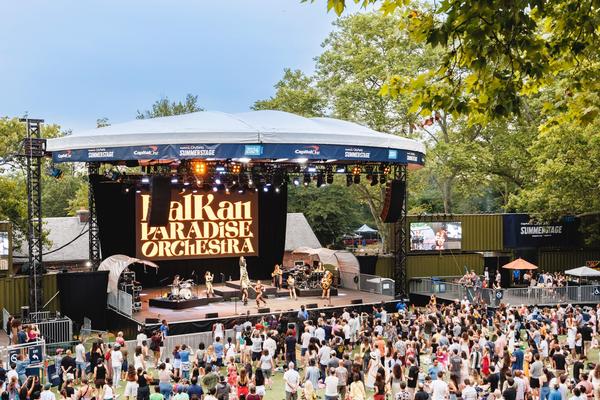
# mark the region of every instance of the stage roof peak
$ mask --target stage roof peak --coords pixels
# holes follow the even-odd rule
[[[284,158],[333,159],[381,162],[385,161],[421,165],[424,161],[425,145],[415,140],[376,131],[356,123],[327,117],[309,118],[281,111],[264,110],[238,113],[228,113],[213,111],[205,111],[180,115],[130,121],[100,128],[75,132],[68,136],[48,140],[47,150],[52,153],[55,162],[80,161],[106,161],[169,158],[234,158],[249,157],[255,159]]]

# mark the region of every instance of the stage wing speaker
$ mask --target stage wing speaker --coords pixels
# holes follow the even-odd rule
[[[381,214],[381,218],[384,223],[393,223],[399,221],[402,211],[406,188],[404,181],[398,180],[390,180],[387,185],[385,198]]]
[[[258,313],[268,313],[270,312],[270,308],[259,308],[258,311]]]
[[[218,318],[218,313],[207,313],[205,316],[207,319],[214,318]]]
[[[362,304],[363,302],[363,300],[361,299],[353,299],[351,302],[351,304]]]
[[[318,304],[316,303],[306,304],[306,309],[314,309],[318,308]]]
[[[168,225],[170,204],[171,200],[171,191],[170,178],[167,176],[153,176],[151,180],[150,189],[151,195],[150,199],[149,222],[149,226],[164,226]]]
[[[160,322],[158,318],[145,318],[145,324],[158,324]]]

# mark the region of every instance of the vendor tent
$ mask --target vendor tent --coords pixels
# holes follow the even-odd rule
[[[365,224],[362,225],[362,226],[354,231],[355,232],[360,234],[361,233],[375,233],[379,232],[377,230],[372,228]]]
[[[583,267],[573,268],[575,269],[570,269],[565,271],[565,274],[581,278],[600,278],[600,271],[584,266]]]
[[[519,258],[501,267],[504,269],[517,270],[531,270],[538,269],[537,265],[532,264],[521,258]]]
[[[152,262],[118,254],[111,256],[104,260],[100,265],[98,269],[100,271],[109,271],[109,277],[107,289],[108,293],[116,294],[118,290],[118,284],[121,273],[131,264],[139,263],[158,269],[158,265]]]

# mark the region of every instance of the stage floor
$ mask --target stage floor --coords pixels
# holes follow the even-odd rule
[[[143,324],[147,318],[165,319],[170,323],[187,322],[207,319],[207,314],[218,313],[218,318],[228,318],[242,315],[246,316],[263,314],[256,305],[254,300],[249,300],[248,305],[244,306],[239,300],[222,301],[211,303],[207,305],[177,310],[166,309],[149,306],[149,300],[166,294],[167,290],[163,288],[143,289],[141,294],[142,304],[141,311],[134,313],[132,318]],[[269,314],[287,311],[298,311],[301,305],[317,304],[317,308],[321,309],[330,307],[335,308],[352,305],[352,301],[360,301],[364,304],[392,301],[394,297],[346,289],[338,289],[338,296],[332,296],[329,302],[317,296],[311,297],[300,297],[296,300],[292,300],[288,297],[277,297],[267,298],[267,305],[261,305],[260,309],[269,308]],[[196,291],[199,296],[206,297],[204,286],[199,286]],[[225,284],[215,284],[215,291]]]

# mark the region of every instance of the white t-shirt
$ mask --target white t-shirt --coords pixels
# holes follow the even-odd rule
[[[113,390],[111,386],[109,385],[104,385],[103,389],[104,389],[103,399],[113,399],[114,397]]]
[[[314,335],[319,341],[320,344],[324,339],[325,341],[325,330],[321,327],[319,327],[315,329]]]
[[[214,337],[215,339],[218,337],[222,339],[223,339],[224,333],[224,327],[222,323],[216,323],[214,326]]]
[[[449,392],[448,385],[446,382],[440,379],[433,380],[431,385],[432,391],[432,400],[444,400]]]
[[[276,341],[273,338],[269,337],[264,341],[263,345],[263,349],[265,349],[269,351],[269,356],[273,358],[277,349],[277,345]]]
[[[49,390],[43,390],[40,395],[40,400],[56,400],[56,397],[54,393]]]
[[[462,392],[462,396],[463,400],[477,400],[478,397],[476,389],[475,390],[472,386],[468,386],[464,388]]]
[[[76,362],[85,362],[85,348],[83,344],[81,343],[79,343],[75,348],[76,357],[75,358]]]
[[[318,356],[320,364],[324,365],[328,365],[329,362],[331,357],[331,349],[329,346],[325,345],[319,349]]]
[[[301,336],[301,348],[308,348],[310,342],[311,336],[312,335],[308,332],[304,332]]]
[[[146,334],[142,332],[140,332],[137,336],[136,338],[137,346],[142,346],[142,343],[148,339]]]
[[[338,388],[339,379],[334,375],[330,375],[325,378],[325,395],[328,396],[338,396],[338,391],[337,386]]]
[[[111,362],[113,367],[121,366],[123,361],[123,356],[121,352],[122,351],[113,350],[111,353]]]
[[[290,369],[285,372],[283,377],[285,384],[285,391],[288,392],[292,393],[296,393],[298,389],[300,379],[300,375],[297,371],[293,369]]]

